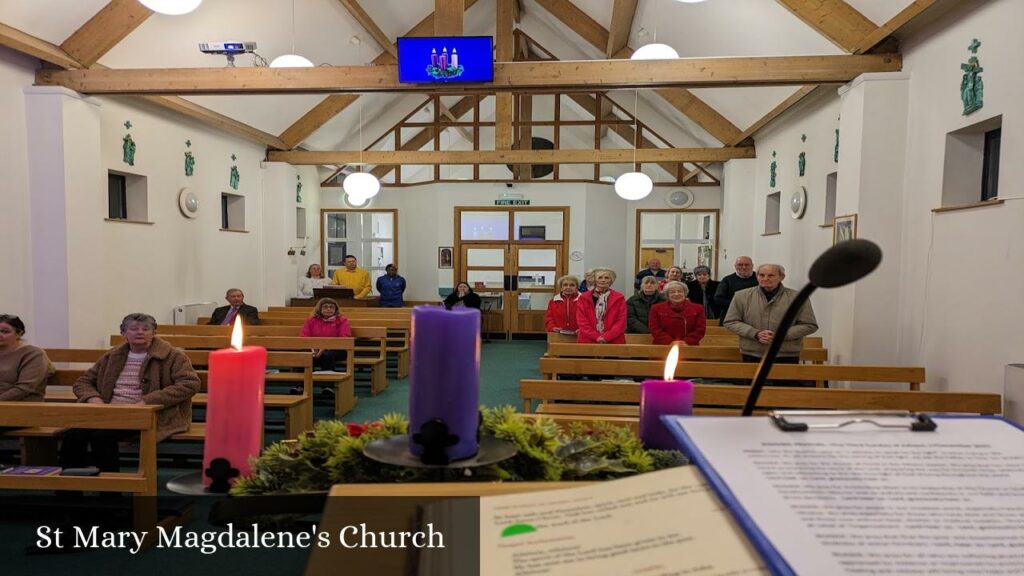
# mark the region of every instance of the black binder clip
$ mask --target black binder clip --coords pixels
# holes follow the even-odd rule
[[[804,432],[812,430],[837,430],[851,425],[860,423],[871,424],[879,428],[888,429],[902,429],[920,432],[936,431],[937,425],[927,414],[901,410],[859,411],[808,411],[788,410],[786,411],[773,411],[769,413],[771,420],[783,432]],[[792,417],[804,418],[809,417],[847,417],[847,419],[836,422],[813,424],[790,421]],[[891,418],[895,417],[912,419],[910,423],[902,424],[879,422],[873,418],[877,417]]]

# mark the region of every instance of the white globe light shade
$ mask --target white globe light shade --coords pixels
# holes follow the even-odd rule
[[[347,175],[343,181],[343,187],[346,193],[351,197],[373,198],[379,193],[381,185],[379,180],[373,174],[360,172]]]
[[[675,49],[665,44],[657,43],[651,43],[641,47],[632,54],[630,60],[655,60],[678,59],[679,56]]]
[[[201,4],[202,0],[139,0],[141,4],[153,11],[161,14],[170,15],[182,15],[193,11]]]
[[[349,205],[355,207],[359,207],[363,206],[369,202],[369,198],[364,196],[351,194],[346,194],[346,200]]]
[[[639,172],[629,172],[621,175],[616,179],[614,187],[616,194],[623,199],[633,201],[642,199],[649,195],[653,188],[653,183],[650,177],[643,173]]]
[[[274,59],[270,64],[270,68],[297,68],[314,67],[314,64],[309,60],[303,56],[292,54],[285,54]]]

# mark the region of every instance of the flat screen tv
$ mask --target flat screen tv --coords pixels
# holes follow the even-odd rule
[[[397,41],[399,77],[400,83],[444,83],[493,82],[493,38],[489,36],[460,36],[458,37],[399,37]]]

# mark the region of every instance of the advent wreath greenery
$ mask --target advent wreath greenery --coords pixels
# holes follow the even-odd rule
[[[680,452],[645,449],[637,437],[628,429],[600,422],[589,425],[573,424],[565,431],[554,421],[542,417],[534,419],[520,418],[511,406],[481,409],[483,419],[482,432],[515,443],[517,455],[500,463],[475,468],[445,471],[443,479],[453,481],[542,481],[610,479],[687,464],[687,460]],[[298,439],[271,444],[254,463],[251,474],[238,480],[230,490],[233,495],[258,495],[326,491],[336,483],[354,483],[439,481],[437,469],[410,468],[379,463],[364,456],[363,449],[368,442],[408,432],[408,421],[401,414],[388,414],[378,421],[367,425],[348,424],[335,420],[317,422],[313,432]]]

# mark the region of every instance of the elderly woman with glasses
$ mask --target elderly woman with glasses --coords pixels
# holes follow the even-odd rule
[[[304,323],[300,331],[300,337],[352,337],[352,332],[349,322],[340,312],[338,303],[330,298],[321,298],[317,303],[312,314]],[[314,365],[316,370],[334,371],[337,362],[345,356],[345,350],[321,350],[314,351]]]
[[[699,345],[701,340],[705,336],[706,324],[703,308],[687,300],[688,288],[683,282],[674,281],[666,284],[665,289],[667,300],[651,306],[649,322],[653,344],[668,344],[679,341],[691,346]]]
[[[594,287],[580,297],[577,303],[577,343],[601,343],[624,344],[626,327],[626,301],[623,294],[610,288],[616,279],[615,272],[607,268],[594,268]]]
[[[191,423],[191,399],[200,389],[200,379],[186,354],[156,336],[157,324],[154,318],[148,314],[134,313],[125,316],[120,325],[120,332],[126,343],[110,350],[73,384],[73,390],[79,403],[100,404],[142,404],[163,406],[157,414],[157,441],[163,440],[176,433],[187,430]],[[75,468],[94,465],[105,471],[117,471],[119,467],[118,441],[125,435],[125,431],[72,429],[65,435],[61,449],[61,466]],[[91,446],[91,459],[88,450]]]
[[[557,332],[565,334],[576,334],[578,329],[576,314],[577,303],[580,297],[577,276],[567,275],[558,279],[556,283],[559,291],[553,299],[549,301],[545,315],[545,328],[547,332]]]

